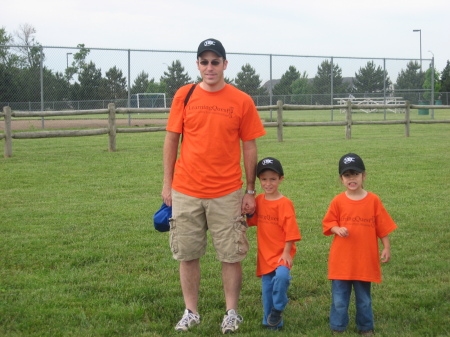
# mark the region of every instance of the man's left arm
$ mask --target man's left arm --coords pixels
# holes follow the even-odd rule
[[[257,156],[257,148],[256,141],[254,138],[253,140],[245,141],[243,143],[243,151],[244,165],[246,180],[246,190],[254,191],[255,189],[256,174]],[[255,200],[256,194],[245,193],[242,202],[242,207],[241,212],[247,214],[253,214],[255,210]]]

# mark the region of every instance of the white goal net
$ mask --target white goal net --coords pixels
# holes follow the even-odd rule
[[[143,108],[165,108],[167,107],[166,102],[166,94],[164,93],[139,93],[137,94],[133,94],[131,97],[131,105],[132,107]]]

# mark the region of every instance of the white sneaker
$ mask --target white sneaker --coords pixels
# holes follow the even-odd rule
[[[222,324],[221,323],[222,333],[225,334],[234,332],[239,329],[239,324],[243,322],[243,319],[241,315],[238,315],[234,309],[230,309],[224,317]]]
[[[196,314],[195,314],[188,309],[185,309],[184,313],[181,320],[178,323],[175,328],[176,331],[186,331],[191,327],[200,324],[200,315]]]

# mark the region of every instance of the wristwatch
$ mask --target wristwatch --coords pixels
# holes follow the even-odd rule
[[[256,190],[246,190],[246,194],[249,194],[254,195],[256,192]]]

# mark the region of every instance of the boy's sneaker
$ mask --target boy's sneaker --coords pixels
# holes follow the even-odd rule
[[[281,323],[282,319],[282,311],[272,308],[271,313],[268,315],[267,320],[267,324],[272,327],[277,326]]]
[[[364,331],[359,331],[359,334],[363,336],[374,336],[374,330],[368,330]]]
[[[185,309],[184,313],[181,320],[178,323],[175,328],[176,331],[186,331],[191,327],[200,324],[200,315],[194,313],[188,309]]]
[[[242,316],[237,314],[235,310],[233,309],[229,309],[231,310],[228,310],[225,316],[221,325],[223,335],[224,334],[231,333],[239,329],[239,325],[243,320]]]

